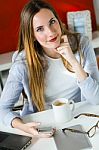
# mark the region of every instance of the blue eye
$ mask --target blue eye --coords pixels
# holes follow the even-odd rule
[[[52,19],[50,22],[50,26],[51,25],[57,22],[56,21],[56,20]]]

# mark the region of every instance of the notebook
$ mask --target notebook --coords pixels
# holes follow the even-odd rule
[[[22,150],[26,148],[26,147],[30,145],[31,141],[32,138],[27,136],[15,134],[4,132],[0,131],[0,150]]]
[[[54,136],[54,139],[56,144],[57,150],[90,150],[88,149],[92,150],[92,146],[88,137],[86,136],[88,135],[75,133],[69,131],[67,132],[69,133],[65,134],[61,131],[63,130],[57,130]],[[70,128],[79,129],[77,130],[83,131],[82,126],[80,125],[77,125],[69,127]]]

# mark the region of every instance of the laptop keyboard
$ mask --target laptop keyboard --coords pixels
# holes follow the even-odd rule
[[[0,134],[0,143],[8,137],[10,135],[5,135],[1,133]],[[11,150],[11,149],[4,147],[0,146],[0,150]]]
[[[5,135],[1,133],[0,134],[0,143],[8,137],[10,135]],[[0,148],[0,150],[1,150],[1,149]]]
[[[2,147],[0,146],[0,150],[13,150],[8,148]]]

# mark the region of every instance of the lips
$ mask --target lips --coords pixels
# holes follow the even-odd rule
[[[56,37],[51,39],[51,40],[48,41],[50,42],[55,42],[57,38],[57,35]]]

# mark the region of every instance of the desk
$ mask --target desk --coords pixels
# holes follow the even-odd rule
[[[52,109],[49,110],[29,115],[28,114],[25,118],[24,116],[24,120],[25,122],[36,121],[41,122],[43,126],[44,125],[48,126],[50,125],[56,127],[57,129],[65,127],[68,127],[73,125],[80,124],[83,126],[86,131],[92,126],[95,124],[98,119],[97,118],[85,117],[81,117],[77,119],[74,119],[67,123],[61,124],[56,124],[54,120],[53,111]],[[29,150],[57,150],[54,140],[53,136],[52,138],[33,138],[32,140],[32,144],[26,149]],[[99,114],[99,105],[95,106],[89,104],[85,102],[80,102],[76,104],[76,109],[74,113],[74,116],[80,113],[85,112],[94,113]],[[89,139],[91,141],[93,148],[93,150],[99,150],[99,132],[97,129],[96,135]],[[17,129],[5,127],[4,125],[0,124],[0,130],[8,132],[23,134],[27,134]]]

